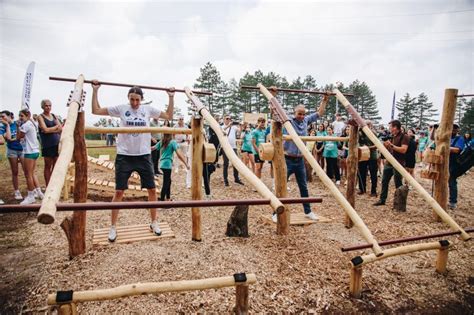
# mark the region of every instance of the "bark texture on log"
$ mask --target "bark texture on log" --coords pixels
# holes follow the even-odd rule
[[[248,230],[248,213],[249,205],[240,205],[235,207],[228,221],[227,225],[226,236],[231,237],[249,237]]]
[[[401,212],[406,212],[407,199],[409,190],[408,186],[404,185],[401,186],[395,190],[393,204],[393,209],[394,209]]]

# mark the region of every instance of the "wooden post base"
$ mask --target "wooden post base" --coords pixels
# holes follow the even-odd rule
[[[447,272],[447,268],[448,252],[448,248],[440,248],[438,251],[436,263],[436,272],[440,273],[441,274],[446,274]]]
[[[77,315],[78,313],[77,311],[77,307],[75,303],[71,303],[69,304],[65,304],[59,305],[58,310],[58,314],[61,315]]]
[[[349,215],[347,213],[345,216],[344,224],[346,228],[352,228],[354,224],[352,220],[351,220]]]
[[[235,207],[227,223],[226,236],[231,237],[249,237],[248,230],[248,213],[249,205],[240,205]]]
[[[360,267],[351,267],[350,280],[350,296],[355,298],[359,298],[361,297],[362,287],[362,268]]]
[[[248,314],[248,302],[249,292],[248,285],[236,285],[236,304],[234,310],[235,314],[241,314],[243,315]]]

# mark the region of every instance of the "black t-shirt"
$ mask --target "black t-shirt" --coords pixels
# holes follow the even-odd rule
[[[408,138],[410,138],[407,151],[405,154],[405,166],[408,168],[414,168],[416,163],[416,153],[417,145],[415,139],[411,137]]]
[[[406,145],[408,146],[410,141],[409,136],[401,132],[400,132],[395,136],[393,136],[391,142],[395,145],[393,146],[401,147],[402,145]],[[392,154],[397,161],[403,166],[405,166],[406,152],[405,154],[397,152],[393,149]]]

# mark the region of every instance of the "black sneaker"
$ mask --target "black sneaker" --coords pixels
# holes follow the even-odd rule
[[[244,185],[244,183],[239,179],[240,180],[236,180],[235,183],[242,185]]]
[[[226,188],[227,187],[229,186],[229,182],[226,181],[225,184]]]
[[[385,205],[385,201],[382,201],[381,200],[377,201],[377,202],[372,205],[374,206],[378,206]]]

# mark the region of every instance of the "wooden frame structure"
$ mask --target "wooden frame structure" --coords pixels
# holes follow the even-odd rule
[[[85,291],[60,291],[48,295],[47,304],[51,306],[58,306],[60,315],[77,314],[77,303],[117,299],[127,297],[149,294],[172,293],[188,291],[199,291],[211,289],[216,289],[228,287],[235,287],[236,293],[234,312],[237,314],[247,314],[249,307],[248,299],[249,295],[249,286],[258,282],[254,273],[249,274],[241,273],[233,276],[192,280],[140,283],[130,284],[108,289],[101,289]]]

